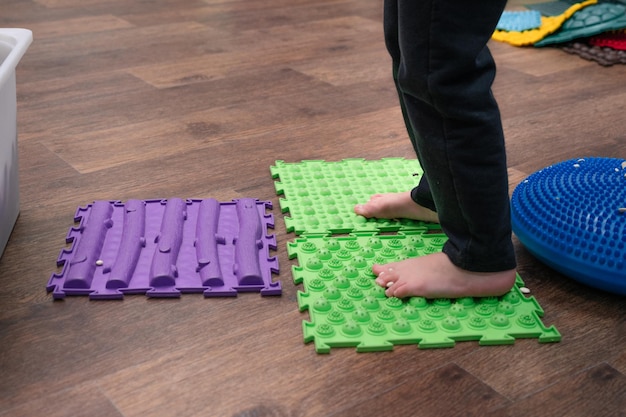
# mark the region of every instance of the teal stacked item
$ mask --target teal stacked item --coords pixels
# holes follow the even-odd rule
[[[539,3],[535,3],[526,5],[526,7],[533,10],[538,11],[545,16],[557,16],[562,14],[569,8],[573,5],[579,2],[578,0],[558,0],[556,1],[550,1]]]
[[[606,3],[601,3],[590,5],[578,11],[571,17],[563,23],[562,27],[556,32],[533,44],[538,47],[563,43],[576,39],[590,37],[604,32],[626,28],[626,6],[620,4]]]
[[[337,238],[317,236],[299,238],[287,245],[290,258],[297,257],[300,265],[293,267],[294,283],[304,285],[305,292],[298,292],[298,301],[301,311],[308,310],[311,321],[303,321],[304,342],[314,342],[317,353],[329,353],[332,347],[355,347],[358,352],[390,350],[398,344],[417,344],[420,349],[453,347],[457,341],[478,341],[482,345],[512,344],[518,338],[538,338],[539,342],[557,342],[562,338],[554,327],[546,328],[541,321],[544,312],[533,297],[526,297],[522,292],[523,281],[518,276],[516,284],[508,293],[500,297],[445,299],[426,299],[422,297],[413,297],[402,300],[394,297],[387,298],[382,287],[375,284],[371,267],[373,263],[392,262],[439,251],[447,239],[444,235],[405,232],[395,235],[372,235],[362,234]]]
[[[415,186],[423,172],[417,161],[400,158],[388,158],[379,160],[349,159],[337,162],[307,161],[292,163],[278,161],[271,169],[278,195],[285,195],[280,201],[282,211],[291,215],[285,218],[287,230],[301,236],[288,244],[289,258],[297,258],[299,264],[292,268],[295,284],[302,284],[304,288],[297,296],[300,310],[309,312],[310,321],[303,321],[304,342],[314,342],[317,353],[328,353],[332,347],[355,347],[360,352],[388,350],[399,344],[415,344],[422,348],[453,347],[457,341],[475,340],[482,345],[511,344],[518,338],[538,338],[540,342],[559,342],[561,337],[554,327],[546,328],[541,321],[544,312],[534,298],[523,295],[523,282],[519,276],[515,286],[504,296],[496,297],[449,299],[429,299],[414,297],[405,299],[387,298],[383,288],[376,284],[371,265],[388,263],[441,251],[447,239],[437,224],[406,220],[366,219],[353,213],[354,204],[366,202],[372,194],[407,191]]]
[[[529,251],[546,264],[567,276],[584,284],[610,292],[626,295],[626,160],[600,157],[568,160],[545,168],[531,175],[515,188],[512,198],[512,224],[514,232]]]
[[[533,10],[538,11],[544,16],[557,16],[562,14],[570,7],[580,2],[580,0],[558,0],[554,1],[550,1],[539,3],[526,4],[526,8]],[[626,5],[626,0],[599,0],[598,3],[620,3]]]

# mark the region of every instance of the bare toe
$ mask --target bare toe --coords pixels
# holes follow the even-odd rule
[[[369,218],[371,217],[370,211],[368,209],[366,204],[356,204],[354,208],[354,212],[358,215],[360,215],[364,217]]]
[[[410,295],[410,291],[409,287],[406,282],[397,281],[395,282],[389,282],[387,286],[385,293],[387,297],[391,297],[404,298]]]
[[[378,285],[384,288],[388,288],[394,283],[398,280],[399,276],[396,272],[391,266],[387,265],[374,265],[373,270],[377,277],[375,281]]]

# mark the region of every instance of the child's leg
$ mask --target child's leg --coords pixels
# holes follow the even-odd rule
[[[432,197],[442,228],[449,238],[442,253],[411,259],[396,264],[374,267],[380,285],[394,284],[387,290],[388,295],[461,296],[497,295],[506,292],[513,284],[515,277],[515,260],[511,237],[506,157],[499,111],[490,90],[496,70],[486,44],[507,1],[430,0],[420,1],[386,0],[385,5],[385,28],[387,45],[393,59],[401,102],[412,139],[432,192]],[[379,206],[389,200],[389,195],[378,199]],[[362,208],[372,209],[372,200]],[[428,195],[420,204],[427,207]]]

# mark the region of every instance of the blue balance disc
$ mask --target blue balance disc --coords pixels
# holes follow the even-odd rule
[[[537,258],[559,272],[582,283],[605,291],[626,295],[626,160],[613,158],[586,158],[566,161],[545,168],[531,175],[515,188],[512,198],[512,226],[521,243]]]

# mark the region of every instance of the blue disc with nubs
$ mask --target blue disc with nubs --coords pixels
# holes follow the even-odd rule
[[[567,276],[589,286],[614,293],[626,295],[626,159],[592,157],[565,161],[545,168],[529,176],[514,189],[511,202],[512,226],[521,243],[536,257],[549,266]]]

